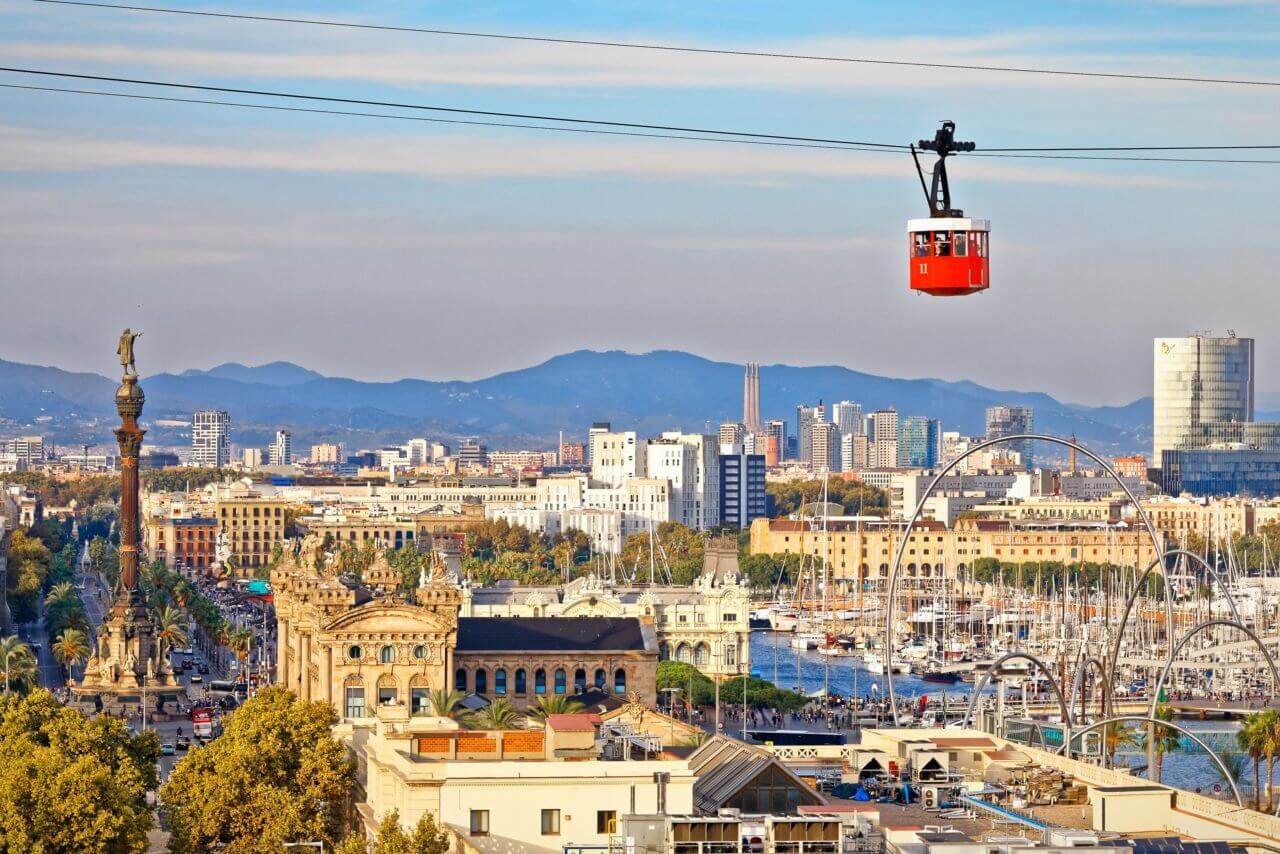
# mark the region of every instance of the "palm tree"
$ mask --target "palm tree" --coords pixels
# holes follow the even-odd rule
[[[1123,747],[1138,747],[1141,742],[1140,736],[1122,722],[1118,722],[1106,725],[1104,732],[1105,746],[1108,758],[1108,765],[1114,767],[1116,753]]]
[[[524,718],[514,706],[507,700],[503,698],[499,698],[481,712],[476,720],[477,726],[484,729],[497,730],[508,730],[521,728]]]
[[[1260,724],[1260,713],[1254,713],[1246,716],[1236,734],[1237,743],[1240,748],[1253,761],[1254,779],[1254,809],[1258,811],[1261,807],[1260,767],[1264,756],[1262,733],[1262,728]]]
[[[545,723],[547,717],[553,715],[581,713],[585,707],[577,701],[568,698],[562,695],[545,695],[538,698],[538,705],[528,711],[529,716],[534,719]]]
[[[52,645],[52,651],[55,657],[66,669],[67,677],[70,678],[72,665],[88,660],[91,652],[85,633],[79,629],[67,628],[57,637]]]
[[[29,646],[16,635],[0,637],[0,662],[4,666],[5,694],[9,694],[12,682],[30,684],[35,682],[36,660]]]
[[[241,673],[243,677],[243,668],[252,647],[253,633],[247,629],[236,629],[229,634],[226,644],[235,654],[241,666]]]
[[[466,696],[461,691],[442,689],[433,690],[429,696],[429,702],[432,713],[435,717],[449,718],[463,726],[469,725],[474,720],[474,713],[461,705]]]
[[[187,633],[184,627],[184,620],[181,612],[171,606],[167,606],[153,614],[153,621],[156,631],[156,640],[159,646],[160,658],[162,661],[166,653],[173,648],[185,646],[188,641]]]
[[[1271,792],[1277,756],[1280,755],[1280,712],[1274,709],[1268,709],[1259,713],[1258,725],[1260,729],[1260,747],[1267,760],[1267,770],[1266,775],[1267,787],[1267,800],[1266,811],[1270,814],[1273,810],[1272,796]]]
[[[1169,727],[1153,724],[1154,738],[1151,744],[1154,750],[1155,762],[1155,775],[1149,778],[1158,783],[1161,778],[1164,757],[1166,753],[1176,752],[1181,747],[1180,733]],[[1171,721],[1175,718],[1171,706],[1162,704],[1157,707],[1155,717],[1163,721]]]
[[[74,585],[70,582],[60,582],[52,587],[47,593],[44,601],[46,606],[51,609],[55,609],[64,606],[70,605],[76,601],[77,597]]]

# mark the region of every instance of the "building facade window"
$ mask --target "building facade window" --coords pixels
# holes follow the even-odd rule
[[[365,715],[365,710],[364,691],[363,687],[354,686],[345,688],[345,717],[350,718],[363,718]]]
[[[574,680],[574,688],[575,694],[581,694],[585,692],[586,688],[586,671],[582,668],[575,669]]]
[[[606,671],[602,668],[600,668],[595,671],[594,678],[594,686],[600,690],[604,690],[606,686],[606,678],[607,680]]]
[[[482,695],[488,693],[488,675],[486,669],[480,668],[475,671],[474,678],[474,693]]]
[[[554,673],[554,690],[556,695],[564,695],[566,692],[566,671],[560,667]]]
[[[560,809],[541,809],[541,831],[542,835],[558,835],[560,832]]]
[[[538,695],[546,695],[546,671],[542,669],[536,669],[534,676],[534,693]]]
[[[465,668],[458,668],[455,673],[455,690],[463,692],[467,691],[467,674]]]
[[[429,698],[429,689],[418,687],[410,688],[411,692],[411,715],[419,717],[424,716],[428,716],[430,711]]]
[[[353,645],[347,648],[347,657],[351,660],[359,660],[363,654],[361,648],[357,645]]]
[[[615,672],[614,677],[614,693],[620,695],[626,693],[627,681],[626,671],[622,668],[618,668]]]
[[[487,836],[489,832],[489,811],[471,809],[470,814],[469,831],[471,836]]]
[[[515,694],[518,696],[524,696],[527,692],[527,677],[525,669],[520,668],[515,671]]]
[[[424,645],[416,645],[413,649],[413,657],[418,660],[425,660],[427,657],[427,647]]]
[[[615,834],[617,831],[617,814],[616,810],[599,810],[597,813],[597,834]]]
[[[503,668],[496,668],[494,675],[494,692],[496,696],[505,696],[507,692],[507,671]]]
[[[395,662],[395,650],[393,646],[389,645],[384,645],[379,652],[380,663],[387,664],[391,664]]]

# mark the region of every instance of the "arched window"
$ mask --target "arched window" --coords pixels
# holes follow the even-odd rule
[[[575,669],[574,682],[574,686],[575,694],[581,694],[585,692],[586,688],[586,671],[582,668]]]
[[[458,668],[455,673],[455,690],[465,692],[467,689],[467,671],[463,668]]]
[[[515,695],[522,696],[527,693],[527,677],[525,669],[520,668],[515,671]]]
[[[381,647],[379,654],[380,662],[384,664],[391,664],[395,662],[395,648],[390,645],[385,645]]]
[[[534,693],[538,695],[545,695],[546,691],[546,673],[544,669],[536,669],[534,677]]]
[[[474,692],[482,695],[488,693],[487,674],[487,670],[483,668],[475,670],[474,679]]]
[[[626,693],[627,684],[626,671],[622,668],[617,668],[614,674],[614,693],[620,695]]]
[[[507,671],[503,668],[496,668],[494,676],[494,692],[496,696],[505,696],[507,692]]]
[[[710,646],[704,642],[700,642],[695,646],[693,656],[693,663],[695,667],[706,667],[710,662]]]
[[[566,671],[562,668],[558,668],[554,673],[554,690],[556,695],[564,695],[566,692]]]
[[[594,679],[594,687],[604,690],[606,686],[606,671],[602,668],[595,670]]]

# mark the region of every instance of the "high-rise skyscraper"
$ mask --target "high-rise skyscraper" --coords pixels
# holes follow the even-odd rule
[[[228,465],[230,457],[229,432],[230,420],[227,412],[216,410],[197,411],[193,416],[191,465],[201,467],[223,467]]]
[[[797,456],[800,462],[807,464],[812,464],[812,426],[817,420],[817,408],[802,404],[797,406],[796,420],[797,424]]]
[[[1154,342],[1153,428],[1153,453],[1150,464],[1160,467],[1162,450],[1204,447],[1211,439],[1212,431],[1203,429],[1212,424],[1227,422],[1251,422],[1254,417],[1254,339],[1231,336],[1221,338],[1196,335],[1182,338],[1157,338]]]
[[[1033,433],[1034,427],[1033,411],[1031,407],[1015,405],[999,405],[990,407],[986,411],[986,439],[990,440],[1013,435]],[[1034,470],[1033,449],[1031,439],[1006,443],[1006,447],[1019,453],[1023,464],[1028,471]]]
[[[845,400],[832,405],[832,421],[839,429],[842,434],[860,434],[864,428],[862,416],[862,408],[860,404]]]
[[[834,424],[824,421],[815,421],[811,426],[811,465],[814,472],[830,472],[839,471],[841,467],[841,459],[839,438],[840,434]]]
[[[891,468],[897,466],[899,430],[899,415],[891,405],[888,409],[878,410],[869,415],[868,433],[871,443],[869,453],[871,466],[879,468]]]
[[[744,382],[743,423],[748,433],[754,434],[761,432],[759,389],[759,363],[747,362],[745,371]]]
[[[899,467],[910,468],[931,468],[937,465],[940,448],[940,421],[920,416],[909,416],[902,419],[900,424],[897,448],[897,463]]]
[[[288,431],[280,430],[276,433],[275,439],[269,450],[269,464],[275,466],[287,466],[292,464],[292,456],[291,435]]]
[[[786,458],[788,453],[788,440],[787,425],[785,420],[777,419],[769,421],[766,426],[765,431],[767,436],[776,439],[777,443],[777,459],[769,465],[776,465],[780,464],[782,460]]]

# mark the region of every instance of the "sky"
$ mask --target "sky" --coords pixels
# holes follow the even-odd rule
[[[908,292],[905,221],[928,213],[909,155],[633,138],[256,110],[0,88],[0,358],[112,374],[120,328],[145,330],[137,349],[142,373],[286,359],[334,376],[471,380],[579,349],[679,349],[726,361],[837,365],[888,376],[968,379],[999,388],[1046,391],[1072,403],[1120,403],[1150,393],[1152,338],[1206,329],[1257,337],[1259,393],[1280,393],[1272,320],[1276,306],[1271,219],[1280,166],[958,158],[949,165],[955,204],[992,222],[991,290],[962,300],[921,297]],[[959,136],[983,147],[1274,143],[1280,133],[1280,88],[1104,80],[666,52],[204,18],[0,0],[0,55],[5,66],[512,112],[902,143],[931,136],[940,119],[956,120]],[[917,3],[711,2],[211,3],[175,7],[442,29],[935,62],[1280,80],[1280,2],[1215,0]],[[0,73],[0,83],[167,95],[185,93]]]

